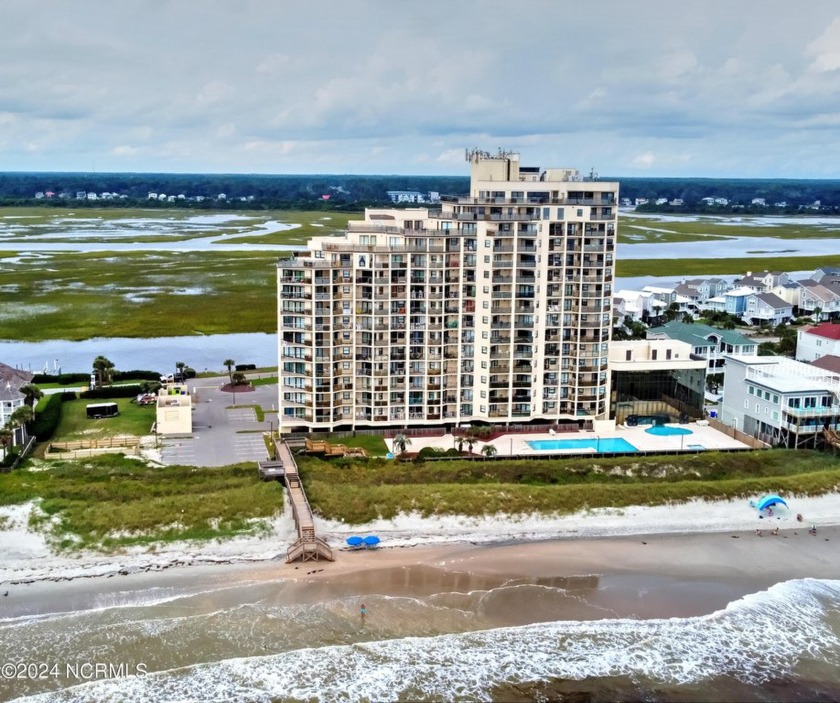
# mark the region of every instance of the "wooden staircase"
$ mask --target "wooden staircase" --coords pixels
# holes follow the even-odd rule
[[[299,538],[288,548],[286,562],[300,561],[317,561],[323,559],[330,561],[335,561],[333,551],[326,541],[317,537],[314,522],[313,514],[300,480],[295,460],[285,441],[276,442],[277,457],[283,467],[283,477],[287,490]]]

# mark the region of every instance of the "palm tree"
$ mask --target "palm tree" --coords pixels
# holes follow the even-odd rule
[[[14,410],[9,419],[8,424],[14,433],[18,429],[22,430],[20,437],[20,443],[23,443],[27,435],[26,427],[34,418],[34,412],[32,408],[27,405],[23,405]]]
[[[97,385],[101,386],[110,383],[115,365],[110,360],[105,357],[100,355],[95,358],[93,362],[93,369],[96,374],[97,380]]]
[[[236,362],[232,359],[227,359],[222,363],[227,369],[229,376],[229,380],[232,387],[233,385],[233,381],[232,370]]]
[[[2,446],[3,456],[2,461],[4,461],[6,457],[7,447],[11,444],[13,436],[13,431],[8,423],[0,429],[0,446]]]
[[[43,397],[43,393],[35,384],[25,384],[20,387],[19,390],[25,397],[25,402],[29,407],[34,408],[35,404]]]
[[[485,444],[485,446],[481,449],[481,453],[484,455],[485,459],[494,457],[497,453],[497,448],[493,445],[489,444]]]
[[[185,362],[177,361],[175,364],[177,372],[181,376],[182,380],[185,379],[185,370],[186,366]]]
[[[399,455],[404,455],[407,447],[411,445],[411,441],[409,437],[402,433],[396,435],[393,439],[393,444],[394,448],[399,450]]]

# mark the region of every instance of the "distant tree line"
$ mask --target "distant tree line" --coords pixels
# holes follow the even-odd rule
[[[392,190],[435,192],[447,195],[466,195],[470,189],[467,176],[343,175],[183,174],[125,173],[36,173],[0,172],[0,205],[35,205],[65,207],[71,201],[74,208],[125,207],[212,209],[289,209],[358,211],[365,207],[391,205],[386,192]],[[620,198],[646,198],[650,202],[637,209],[650,212],[737,213],[799,212],[819,200],[822,212],[840,209],[840,180],[820,180],[709,178],[627,178],[606,175],[601,180],[620,181]],[[118,198],[104,200],[75,199],[77,193],[114,193]],[[175,195],[175,202],[150,200],[148,193]],[[706,205],[701,199],[708,197],[726,198],[728,205]],[[763,198],[767,206],[752,205],[755,198]],[[34,198],[39,193],[53,193],[52,197]],[[667,199],[667,204],[656,205],[656,199]],[[684,203],[678,206],[668,204],[676,200]]]
[[[671,178],[614,178],[620,181],[620,197],[633,201],[637,198],[645,198],[650,201],[636,209],[641,212],[682,212],[718,214],[737,213],[743,214],[799,213],[801,208],[813,205],[816,201],[820,201],[820,211],[833,211],[840,208],[840,180],[751,179]],[[728,205],[708,205],[701,200],[707,197],[728,199]],[[766,206],[754,205],[753,199],[764,199]],[[668,203],[656,205],[655,200],[666,198]],[[677,206],[668,204],[679,199],[685,204]],[[776,203],[787,203],[777,207]],[[603,180],[615,180],[611,177]]]
[[[432,191],[445,194],[464,194],[470,189],[467,177],[318,175],[258,175],[170,174],[125,173],[0,173],[0,205],[36,205],[64,207],[71,201],[74,207],[136,207],[140,204],[149,208],[242,209],[290,209],[357,210],[366,206],[391,205],[386,192],[392,190],[417,191],[424,194]],[[111,193],[118,197],[106,200],[76,199],[77,193]],[[175,195],[175,202],[148,199],[149,193]],[[35,193],[43,193],[44,197],[36,199]]]

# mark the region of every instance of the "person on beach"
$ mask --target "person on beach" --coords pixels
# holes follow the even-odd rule
[[[762,532],[761,529],[756,529],[755,534],[760,537],[762,536]]]
[[[775,528],[774,528],[771,534],[775,536],[779,534],[779,528],[777,527]]]
[[[366,609],[365,604],[361,604],[360,613],[360,617],[362,622],[364,622],[366,617]]]

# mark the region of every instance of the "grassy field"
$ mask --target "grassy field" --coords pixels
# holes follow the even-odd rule
[[[0,328],[4,339],[35,342],[51,339],[81,340],[96,337],[145,337],[276,331],[276,261],[281,251],[224,251],[224,243],[301,244],[312,236],[339,233],[350,219],[360,219],[360,214],[290,211],[218,213],[191,210],[113,209],[56,210],[41,208],[7,208],[0,210],[0,249],[4,242],[111,242],[129,246],[137,241],[176,242],[205,237],[216,238],[208,251],[174,251],[163,245],[153,251],[39,252],[7,255],[0,284]],[[623,241],[688,241],[710,237],[763,236],[811,238],[835,235],[833,230],[819,225],[744,226],[718,218],[687,218],[683,221],[667,222],[622,215],[618,232]],[[618,260],[616,267],[617,276],[661,275],[664,267],[671,276],[742,273],[748,270],[809,270],[821,265],[840,265],[840,257],[778,256],[735,259]],[[269,232],[275,222],[295,223],[302,226],[282,232]]]
[[[18,263],[3,267],[3,284],[0,288],[0,317],[4,338],[25,341],[52,339],[80,340],[95,337],[142,337],[239,332],[268,332],[276,330],[276,253],[204,252],[112,253],[64,253],[47,257],[27,257]]]
[[[727,239],[735,237],[769,237],[781,239],[803,239],[840,238],[840,226],[829,226],[823,223],[803,223],[800,218],[794,222],[786,222],[782,219],[770,219],[758,217],[745,217],[677,216],[664,216],[664,220],[652,215],[647,217],[622,214],[619,219],[619,241],[623,243],[643,243],[697,241],[711,239]]]
[[[82,399],[64,402],[62,406],[62,416],[53,438],[56,442],[80,439],[95,439],[123,435],[141,436],[150,434],[150,429],[155,420],[155,406],[140,406],[130,402],[131,398],[116,398],[112,399]],[[117,417],[90,419],[86,417],[86,405],[104,402],[117,402],[120,413]]]
[[[774,450],[750,453],[707,453],[674,457],[641,457],[594,460],[447,461],[403,464],[382,460],[363,462],[345,459],[326,461],[304,456],[298,461],[312,508],[323,517],[357,523],[380,518],[391,518],[403,511],[418,511],[424,515],[490,515],[496,513],[571,513],[589,508],[663,504],[701,498],[749,498],[769,491],[813,496],[840,488],[840,461],[827,455],[804,451]]]
[[[775,270],[780,271],[808,271],[823,266],[840,266],[840,255],[830,256],[806,256],[737,258],[717,259],[690,259],[684,258],[662,259],[619,259],[616,263],[616,277],[631,277],[648,275],[655,276],[690,276],[736,274],[743,274],[749,271]]]
[[[258,533],[267,527],[266,520],[283,508],[282,490],[279,483],[258,481],[252,463],[220,468],[171,467],[153,468],[118,455],[109,455],[80,462],[52,462],[49,470],[22,470],[0,475],[0,504],[9,505],[38,499],[42,517],[34,519],[34,526],[47,531],[53,544],[61,549],[90,548],[107,551],[129,546],[186,539],[203,540]]]

